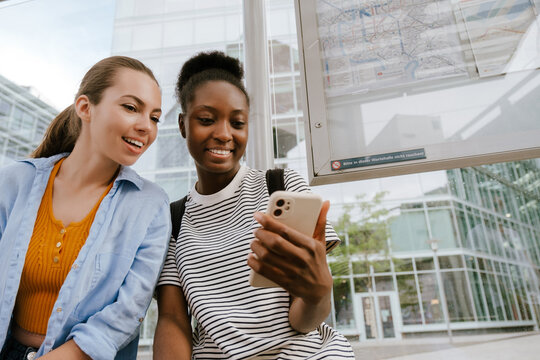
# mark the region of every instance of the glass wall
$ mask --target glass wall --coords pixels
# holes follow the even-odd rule
[[[378,256],[391,258],[393,272],[387,275],[394,279],[401,310],[401,332],[405,334],[428,330],[441,331],[446,328],[441,295],[445,294],[448,318],[452,328],[457,330],[489,328],[496,325],[534,328],[537,324],[534,312],[538,305],[538,226],[538,201],[540,160],[531,160],[438,172],[446,175],[449,191],[433,193],[411,198],[393,196],[390,188],[380,187],[389,195],[380,203],[389,209],[386,223],[389,229],[390,252]],[[333,275],[337,278],[352,281],[355,285],[352,295],[380,291],[372,286],[357,286],[359,279],[365,279],[371,268],[357,266],[353,257],[349,273],[342,271]],[[355,332],[364,338],[362,323],[354,325],[341,317],[335,325],[348,324],[342,331]],[[359,302],[355,311],[362,312]],[[336,302],[335,309],[337,314],[340,305]],[[410,176],[402,180],[414,180]]]
[[[30,88],[20,86],[4,77],[0,73],[0,166],[5,165],[13,160],[23,158],[29,155],[38,144],[41,139],[50,120],[59,112],[54,108],[40,99]]]

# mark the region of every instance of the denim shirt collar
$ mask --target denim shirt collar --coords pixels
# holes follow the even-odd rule
[[[142,189],[144,181],[134,170],[129,167],[121,165],[118,175],[115,180],[115,183],[125,181],[129,182],[136,186],[138,190]],[[29,158],[21,160],[20,161],[29,163],[35,166],[39,170],[48,170],[52,168],[57,161],[64,157],[68,157],[69,153],[62,153],[46,158]]]

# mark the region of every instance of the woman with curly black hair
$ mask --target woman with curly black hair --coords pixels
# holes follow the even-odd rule
[[[154,342],[154,359],[224,358],[299,359],[334,359],[355,358],[346,338],[322,322],[330,312],[330,298],[333,281],[326,261],[326,253],[340,241],[326,219],[329,203],[324,203],[313,237],[305,236],[265,215],[269,195],[265,172],[241,165],[248,138],[249,97],[242,83],[243,70],[239,61],[220,52],[196,54],[183,65],[177,84],[177,96],[183,111],[179,117],[179,128],[196,165],[198,181],[187,196],[179,236],[171,239],[168,256],[157,289],[159,315]],[[285,170],[283,177],[285,190],[301,192],[309,191],[306,182],[293,170]],[[281,287],[256,288],[249,285],[250,268],[276,283]],[[188,313],[195,318],[196,326],[193,334]]]

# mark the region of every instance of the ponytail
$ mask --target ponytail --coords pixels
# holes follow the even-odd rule
[[[76,113],[73,104],[72,104],[55,117],[47,129],[40,145],[32,152],[31,157],[35,158],[48,157],[65,152],[71,152],[80,133],[81,129],[81,120]]]

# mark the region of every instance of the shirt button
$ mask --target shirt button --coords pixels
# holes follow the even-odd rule
[[[79,268],[78,267],[78,265],[77,264],[73,264],[72,268],[75,269]]]
[[[62,243],[61,242],[57,242],[56,245],[57,248],[61,247]]]
[[[60,235],[61,233],[63,235],[66,231],[63,227],[60,231]]]
[[[62,313],[62,308],[60,307],[59,306],[56,310],[56,312],[60,313],[61,311]]]
[[[36,355],[36,352],[32,352],[34,351],[31,352],[30,351],[26,357],[27,360],[34,360]]]
[[[56,255],[53,259],[54,264],[55,263],[58,263],[59,261],[59,259]]]

